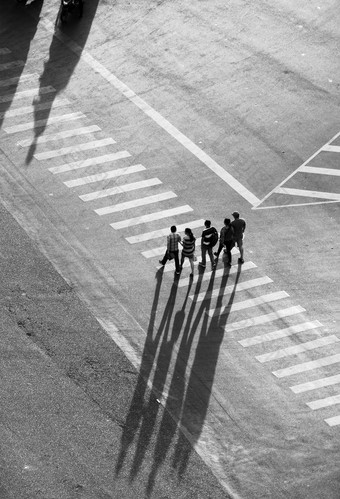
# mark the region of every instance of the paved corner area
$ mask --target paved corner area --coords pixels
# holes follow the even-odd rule
[[[0,345],[1,353],[0,374],[2,382],[0,386],[1,414],[0,434],[2,451],[0,468],[1,478],[0,499],[49,499],[90,498],[97,499],[142,497],[147,486],[145,482],[152,460],[148,458],[149,450],[142,466],[142,473],[135,478],[131,472],[115,473],[125,417],[136,382],[136,372],[116,346],[102,330],[83,304],[78,299],[75,292],[57,273],[50,264],[37,250],[23,231],[0,204],[1,236],[0,263],[1,273],[0,290],[1,298]],[[154,497],[172,498],[223,498],[228,497],[196,455],[192,453],[187,475],[179,484],[168,472],[159,473],[154,484]],[[144,393],[146,388],[141,383],[140,390]],[[168,426],[173,424],[169,417]]]

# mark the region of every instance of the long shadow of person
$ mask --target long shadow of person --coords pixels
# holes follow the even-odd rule
[[[43,134],[56,97],[66,88],[73,73],[80,59],[87,40],[98,5],[99,0],[93,0],[90,2],[86,2],[86,8],[84,11],[84,15],[81,20],[73,19],[68,23],[56,28],[49,50],[49,58],[44,64],[44,69],[39,79],[39,92],[33,103],[34,107],[34,138],[26,157],[26,164],[30,163],[34,155],[39,137]],[[54,87],[55,93],[46,92],[49,87]]]
[[[142,355],[141,364],[139,374],[127,417],[125,422],[121,441],[120,450],[116,466],[116,474],[119,474],[123,466],[127,453],[135,438],[139,427],[141,426],[140,434],[136,449],[130,474],[131,480],[135,476],[143,460],[150,434],[152,432],[155,413],[155,407],[159,405],[156,400],[156,396],[151,392],[148,403],[144,402],[148,388],[148,382],[154,365],[154,361],[163,334],[167,335],[173,311],[177,293],[177,282],[173,283],[158,329],[155,334],[155,323],[163,274],[163,268],[156,273],[157,283],[152,304],[147,334]]]
[[[25,7],[25,4],[20,5],[15,1],[3,2],[0,8],[1,30],[1,47],[4,43],[9,52],[6,58],[2,57],[0,62],[9,64],[6,70],[6,79],[1,81],[0,90],[6,92],[6,100],[0,104],[0,129],[2,128],[4,119],[8,110],[12,106],[12,101],[23,73],[30,49],[31,43],[35,36],[40,18],[40,14],[43,4],[43,0],[36,0]]]
[[[173,465],[177,472],[180,479],[185,472],[191,453],[201,435],[209,405],[221,345],[223,341],[225,328],[235,296],[238,282],[241,272],[241,265],[239,265],[233,288],[226,305],[223,306],[224,291],[229,277],[228,267],[221,281],[219,293],[215,308],[215,312],[210,322],[208,313],[210,306],[211,293],[207,289],[206,298],[199,311],[200,316],[204,313],[203,320],[187,387],[179,424],[182,430],[179,434],[173,458]],[[194,323],[192,328],[197,328]]]

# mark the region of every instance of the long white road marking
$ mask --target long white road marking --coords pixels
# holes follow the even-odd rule
[[[316,410],[322,408],[332,406],[338,404],[340,404],[340,394],[338,395],[332,396],[306,403],[312,410]]]
[[[222,277],[225,275],[230,275],[235,274],[239,272],[238,266],[233,266],[227,270],[224,268],[219,269],[213,272],[211,271],[205,271],[203,275],[199,276],[195,275],[191,282],[193,285],[199,281],[201,282],[205,281],[210,280],[212,273],[214,273],[215,279]],[[242,272],[253,269],[258,267],[252,262],[248,261],[242,265]],[[181,278],[178,283],[178,287],[183,287],[188,286],[187,276],[186,278]]]
[[[233,303],[230,305],[226,305],[225,307],[221,307],[216,309],[212,309],[207,312],[210,317],[222,315],[237,311],[242,310],[253,307],[258,306],[275,301],[289,297],[288,293],[284,291],[275,292],[239,302]]]
[[[334,335],[330,335],[310,341],[302,343],[288,347],[269,352],[265,354],[259,355],[255,357],[258,361],[262,363],[271,361],[289,356],[298,354],[325,346],[333,344],[340,341],[338,337]]]
[[[131,156],[128,151],[123,150],[118,152],[90,158],[85,159],[74,162],[69,163],[54,167],[47,168],[52,174],[58,174],[74,170],[85,168],[90,166],[94,166],[121,159],[126,158]]]
[[[4,112],[0,112],[0,118],[6,117],[7,118],[21,116],[27,114],[31,114],[38,111],[49,109],[53,109],[64,106],[68,105],[69,101],[66,99],[58,99],[58,98],[53,101],[49,101],[34,105],[21,107],[13,109],[9,109],[9,110]]]
[[[55,29],[52,23],[46,19],[41,21],[45,28],[51,32],[64,44],[80,58],[84,61],[122,94],[173,138],[198,159],[233,189],[253,206],[259,204],[260,200],[243,185],[230,174],[191,140],[181,132],[146,102],[138,96],[125,84],[114,75],[80,46]]]
[[[334,176],[340,176],[340,169],[336,169],[317,167],[305,166],[300,168],[299,172],[303,172],[308,173],[325,175]]]
[[[141,254],[146,258],[150,258],[164,254],[166,247],[165,245],[159,247],[144,251]]]
[[[274,282],[269,277],[265,276],[263,277],[257,278],[239,283],[230,285],[223,288],[222,289],[218,288],[213,290],[209,292],[202,292],[196,295],[191,295],[188,297],[192,300],[195,299],[195,301],[200,302],[218,296],[223,296],[244,290],[250,289],[256,287]]]
[[[334,385],[340,383],[340,374],[336,374],[338,375],[329,376],[329,377],[322,378],[312,381],[292,386],[289,388],[296,394],[305,392],[320,388]]]
[[[7,94],[0,96],[0,103],[9,102],[14,102],[20,99],[28,97],[33,96],[51,93],[55,93],[57,91],[51,86],[48,86],[44,87],[20,91],[13,93]]]
[[[121,193],[127,192],[148,187],[163,184],[158,178],[152,178],[150,179],[144,180],[132,183],[114,187],[97,191],[79,196],[79,198],[85,202],[91,201]]]
[[[128,175],[142,171],[144,171],[147,169],[141,164],[138,164],[130,166],[108,171],[88,176],[78,178],[71,180],[63,182],[68,187],[75,187],[97,182],[114,178],[121,176]]]
[[[34,79],[39,77],[36,73],[28,74],[30,73],[25,73],[25,74],[18,76],[13,77],[0,81],[0,87],[6,87],[14,85],[17,85],[22,82],[28,80]]]
[[[0,64],[0,71],[3,71],[14,68],[22,67],[26,64],[22,61],[13,61],[9,62]]]
[[[333,138],[328,144],[324,145],[321,149],[322,151],[331,152],[339,153],[340,151],[340,146],[335,145],[331,145],[330,142],[331,142],[335,139]],[[339,135],[338,133],[336,137]]]
[[[67,122],[87,117],[81,112],[74,112],[76,113],[71,113],[39,120],[36,121],[32,120],[26,123],[21,124],[9,127],[5,127],[4,130],[7,134],[11,134],[28,130],[32,130],[36,128],[43,127],[56,123],[63,122]]]
[[[134,244],[166,236],[170,233],[170,227],[165,228],[137,235],[128,237],[126,239],[130,244]],[[200,220],[189,221],[183,224],[177,225],[177,232],[183,232],[187,226],[192,229],[204,226],[204,219],[198,219]]]
[[[340,415],[337,416],[325,419],[324,421],[330,426],[333,426],[340,425]]]
[[[133,218],[110,224],[113,228],[117,230],[153,221],[158,220],[165,218],[171,217],[185,213],[187,213],[194,210],[188,205],[184,205],[178,207],[149,214],[140,216]]]
[[[111,138],[104,138],[106,139],[101,139],[93,141],[65,147],[60,149],[55,150],[51,150],[44,152],[35,154],[34,157],[38,160],[44,160],[65,155],[72,153],[84,151],[98,148],[113,144],[116,142]]]
[[[325,199],[336,200],[340,201],[340,193],[326,192],[307,190],[304,189],[286,188],[281,187],[276,189],[275,193],[287,194],[287,195],[304,197],[319,198]]]
[[[98,131],[101,131],[100,127],[96,125],[92,125],[92,126],[76,128],[74,129],[66,130],[52,134],[45,135],[41,136],[36,140],[36,144],[40,144],[58,140],[61,139],[73,137],[91,133]],[[25,139],[17,143],[18,146],[25,147],[30,146],[32,142],[32,139]]]
[[[275,340],[293,335],[297,333],[314,329],[321,327],[323,325],[318,321],[311,321],[295,325],[268,333],[251,337],[238,341],[243,347],[247,347],[252,346],[266,342]]]
[[[239,321],[230,324],[225,327],[225,332],[230,332],[238,330],[268,323],[287,317],[306,312],[306,309],[298,305],[275,311],[270,313]]]
[[[137,207],[151,204],[170,199],[177,197],[177,195],[171,191],[161,193],[141,198],[101,208],[94,210],[98,215],[105,215],[130,209]]]
[[[299,364],[286,368],[277,370],[272,372],[276,377],[280,378],[308,371],[335,364],[340,362],[340,354],[337,354],[325,357],[324,357],[314,361],[310,361]]]

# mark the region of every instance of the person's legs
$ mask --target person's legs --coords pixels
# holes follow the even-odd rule
[[[218,249],[215,253],[214,251],[214,255],[217,257],[219,257],[219,255],[223,248],[223,243],[220,241]]]
[[[211,263],[212,267],[216,267],[216,265],[213,255],[213,249],[212,247],[208,247],[207,249],[208,253]]]
[[[194,273],[194,259],[193,257],[189,259],[190,264],[191,268],[191,275],[195,274]]]
[[[243,238],[241,238],[237,240],[237,244],[239,249],[240,254],[239,263],[243,263],[244,261],[243,256],[244,252],[243,245]]]
[[[164,266],[168,260],[169,259],[168,256],[168,252],[166,251],[162,260],[159,260],[159,263]]]
[[[228,262],[228,264],[232,265],[231,264],[232,260],[232,256],[231,251],[234,245],[234,242],[232,241],[227,241],[226,244],[226,251]]]
[[[173,252],[174,256],[175,262],[176,273],[180,273],[179,256],[179,252],[178,250]]]
[[[204,246],[202,246],[201,249],[201,260],[200,265],[205,267],[206,265],[206,254],[207,248]]]

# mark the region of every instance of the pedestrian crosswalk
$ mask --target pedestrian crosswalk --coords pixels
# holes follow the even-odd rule
[[[22,71],[23,61],[5,60],[11,58],[10,50],[2,48],[0,54],[0,96],[0,116],[4,121],[1,132],[14,139],[17,148],[27,148],[35,144],[34,157],[52,177],[61,182],[69,194],[86,203],[86,207],[107,222],[107,227],[113,230],[126,241],[130,249],[159,269],[158,260],[166,250],[164,242],[171,224],[176,223],[179,233],[187,227],[199,233],[203,229],[204,221],[189,204],[184,204],[179,195],[165,187],[159,177],[151,177],[146,165],[133,163],[131,154],[109,137],[95,124],[88,123],[86,115],[73,109],[69,99],[56,96],[53,86],[32,88],[32,83],[39,81],[36,73],[14,74],[18,68]],[[293,379],[289,390],[297,396],[317,392],[317,396],[304,402],[312,411],[336,410],[340,402],[340,395],[323,394],[321,390],[340,387],[340,375],[328,372],[329,365],[339,369],[340,355],[338,336],[324,334],[322,324],[316,320],[311,320],[302,306],[295,304],[287,292],[276,288],[275,282],[267,276],[251,261],[246,260],[243,265],[225,266],[221,257],[215,270],[198,271],[200,239],[196,238],[197,258],[194,277],[189,279],[189,263],[186,259],[176,286],[185,290],[191,285],[190,301],[207,304],[206,317],[218,322],[225,334],[232,337],[247,353],[253,351],[254,360],[270,371],[276,380]],[[302,173],[339,176],[339,172],[333,168],[321,168],[306,164],[299,168]],[[323,420],[330,426],[340,426],[340,415],[327,412]],[[163,269],[164,276],[173,276],[174,263],[169,261]],[[336,153],[340,152],[340,146],[329,144],[322,150]],[[275,191],[293,195],[292,189],[282,185]],[[27,132],[34,132],[44,129],[44,133],[31,138],[27,137]],[[338,199],[338,194],[322,193],[328,199]],[[52,133],[54,124],[62,127],[58,132]],[[42,116],[38,112],[48,110],[48,116]],[[237,259],[238,253],[234,247],[232,257]],[[320,193],[309,192],[310,197],[317,197]],[[130,192],[134,198],[123,197]],[[133,232],[122,230],[133,227]],[[43,95],[43,101],[34,98]],[[155,230],[155,221],[161,227]],[[305,379],[310,372],[312,379]]]

